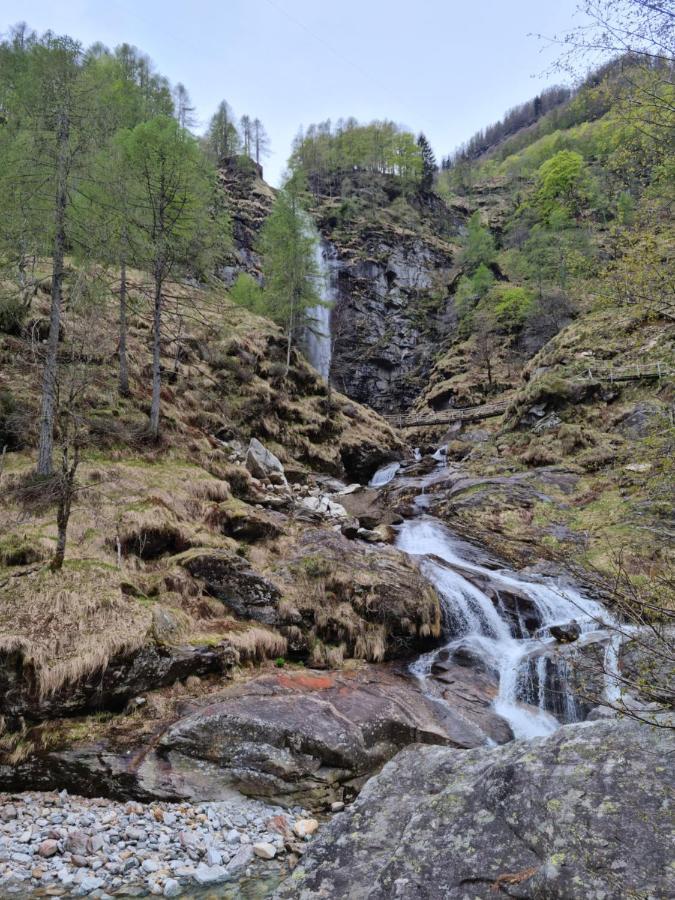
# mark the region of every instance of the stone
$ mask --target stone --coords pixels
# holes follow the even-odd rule
[[[217,701],[174,723],[160,739],[159,749],[163,756],[196,758],[217,765],[233,787],[248,795],[266,797],[285,804],[298,801],[322,807],[342,797],[342,783],[370,775],[403,746],[418,741],[468,747],[484,744],[487,733],[471,721],[471,708],[458,715],[426,697],[416,682],[399,677],[382,667],[363,666],[358,672],[301,672],[283,671],[262,675],[226,689]],[[477,715],[486,717],[490,712],[480,705]],[[461,668],[457,687],[461,694]]]
[[[247,562],[233,553],[216,549],[207,551],[189,551],[177,558],[179,562],[193,576],[203,581],[205,588],[210,595],[222,601],[238,615],[244,618],[253,619],[267,625],[279,624],[278,605],[281,598],[281,593],[275,584],[252,570]]]
[[[249,865],[253,861],[254,855],[253,847],[250,845],[241,845],[227,865],[227,870],[233,875],[239,873]]]
[[[64,849],[72,854],[84,856],[87,854],[89,847],[89,837],[84,831],[73,831],[67,835],[64,844]]]
[[[283,466],[279,459],[256,438],[251,438],[246,455],[245,466],[254,477],[277,484],[287,484]]]
[[[38,852],[39,856],[46,858],[53,857],[58,851],[58,844],[57,840],[51,839],[46,839],[39,845]]]
[[[301,819],[296,821],[293,826],[293,831],[297,837],[302,838],[310,836],[316,832],[319,827],[319,820],[313,819]]]
[[[169,878],[164,882],[163,897],[170,898],[178,897],[181,892],[181,888],[180,883],[175,879]]]
[[[267,860],[273,859],[276,855],[276,849],[272,844],[265,842],[260,842],[253,845],[253,852],[256,857]]]
[[[84,896],[104,886],[105,882],[100,878],[93,876],[84,877],[76,890],[76,894],[79,895]]]
[[[576,620],[568,623],[555,625],[550,625],[549,630],[550,634],[560,643],[571,643],[578,640],[582,630]]]
[[[207,848],[205,862],[210,866],[216,866],[222,864],[222,856],[221,852],[211,846]]]
[[[675,732],[670,728],[653,728],[628,719],[564,726],[548,737],[464,751],[438,746],[417,746],[404,749],[368,782],[355,802],[344,813],[331,819],[311,845],[293,874],[275,893],[276,900],[314,900],[326,896],[388,900],[393,896],[407,900],[463,900],[467,897],[488,898],[502,892],[522,898],[622,898],[639,894],[652,897],[671,896],[668,869],[675,833],[667,802],[675,786],[674,768],[666,763],[675,751]]]
[[[225,867],[220,865],[214,866],[210,866],[202,862],[196,868],[193,877],[198,884],[203,885],[217,884],[228,880],[230,874]]]
[[[160,864],[154,859],[149,858],[144,860],[141,865],[142,870],[146,873],[154,873],[160,870]]]
[[[335,813],[343,811],[345,808],[345,803],[341,801],[336,801],[331,803],[330,807],[331,813]]]

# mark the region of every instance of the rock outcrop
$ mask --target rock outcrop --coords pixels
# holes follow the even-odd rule
[[[411,743],[435,743],[467,748],[485,743],[485,713],[478,709],[450,709],[426,697],[414,680],[385,667],[363,666],[356,670],[316,672],[287,668],[237,683],[199,700],[167,706],[160,719],[141,736],[131,720],[101,728],[96,736],[90,728],[86,740],[36,753],[14,765],[0,763],[0,790],[63,789],[86,795],[153,800],[222,800],[236,792],[292,805],[302,802],[321,808],[353,797],[365,780],[403,747]],[[467,689],[471,691],[472,675],[467,672]],[[500,718],[492,713],[494,730]]]
[[[213,764],[243,793],[273,798],[278,802],[303,802],[315,805],[342,799],[345,790],[353,795],[364,780],[402,747],[414,742],[470,747],[482,744],[485,735],[471,720],[448,710],[426,698],[414,682],[382,669],[367,667],[359,671],[322,673],[291,671],[259,677],[243,685],[235,685],[209,705],[180,720],[165,733],[159,744],[159,753],[170,758],[177,754]]]
[[[673,788],[673,770],[668,761],[675,748],[673,731],[625,721],[566,726],[548,738],[462,752],[444,747],[410,747],[400,753],[366,786],[353,806],[332,821],[275,896],[297,900],[339,897],[351,900],[387,898],[446,900],[500,896],[602,900],[631,896],[658,897],[672,896],[673,882],[667,864],[675,835],[667,804]]]

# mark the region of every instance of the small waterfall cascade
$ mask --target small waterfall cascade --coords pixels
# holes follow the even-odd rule
[[[401,467],[401,463],[397,462],[393,462],[383,466],[378,469],[369,482],[369,487],[383,487],[392,481]]]
[[[554,653],[557,643],[550,633],[550,627],[576,622],[580,629],[579,645],[601,637],[604,644],[605,692],[608,701],[618,682],[618,655],[615,637],[616,622],[602,605],[558,578],[522,574],[505,568],[497,569],[473,547],[457,537],[439,520],[425,512],[426,504],[417,500],[420,515],[404,522],[398,529],[397,546],[408,554],[419,557],[422,574],[434,585],[443,603],[445,645],[418,658],[410,667],[411,673],[423,681],[431,677],[433,664],[442,652],[444,658],[462,657],[476,660],[497,678],[498,692],[493,704],[494,710],[508,722],[516,738],[528,738],[552,733],[563,722],[579,721],[580,716],[569,683],[567,664],[564,654]],[[378,471],[370,482],[374,486],[389,483],[399,472],[389,464]]]
[[[309,361],[326,380],[329,379],[332,353],[331,316],[333,306],[336,300],[337,290],[336,262],[331,253],[330,244],[317,237],[315,244],[315,261],[317,270],[320,274],[318,287],[321,303],[306,312],[310,323],[304,334],[305,353]]]

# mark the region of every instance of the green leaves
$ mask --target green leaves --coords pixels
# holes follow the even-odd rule
[[[538,171],[536,202],[544,216],[548,217],[560,208],[574,215],[578,214],[583,204],[586,192],[586,182],[584,160],[579,152],[567,150],[561,150],[541,165]]]

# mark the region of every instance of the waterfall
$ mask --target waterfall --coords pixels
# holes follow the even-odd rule
[[[506,569],[497,570],[467,559],[463,544],[439,521],[426,514],[400,525],[397,546],[409,554],[422,557],[420,570],[434,586],[442,600],[447,643],[443,649],[451,655],[460,650],[479,658],[498,678],[498,693],[493,705],[496,712],[508,721],[516,737],[531,737],[552,733],[560,724],[554,713],[566,721],[575,721],[578,715],[573,694],[569,689],[567,663],[545,653],[556,644],[547,632],[550,626],[576,620],[583,632],[596,631],[606,623],[614,624],[608,612],[598,603],[572,587],[552,579],[535,580]],[[532,610],[538,624],[534,629],[518,608],[511,626],[501,593],[523,599]],[[411,666],[411,673],[422,679],[428,678],[439,651],[433,651],[418,658]],[[617,651],[611,638],[606,656],[616,668]],[[496,603],[478,584],[487,584],[497,591]]]
[[[315,261],[317,270],[320,274],[318,292],[322,302],[316,306],[308,309],[307,314],[310,325],[305,329],[304,340],[306,356],[315,369],[328,381],[330,373],[332,350],[331,327],[331,313],[336,297],[335,261],[329,256],[329,245],[315,234]]]
[[[369,482],[369,487],[382,487],[392,481],[401,467],[400,462],[393,462],[383,466],[378,469]]]

